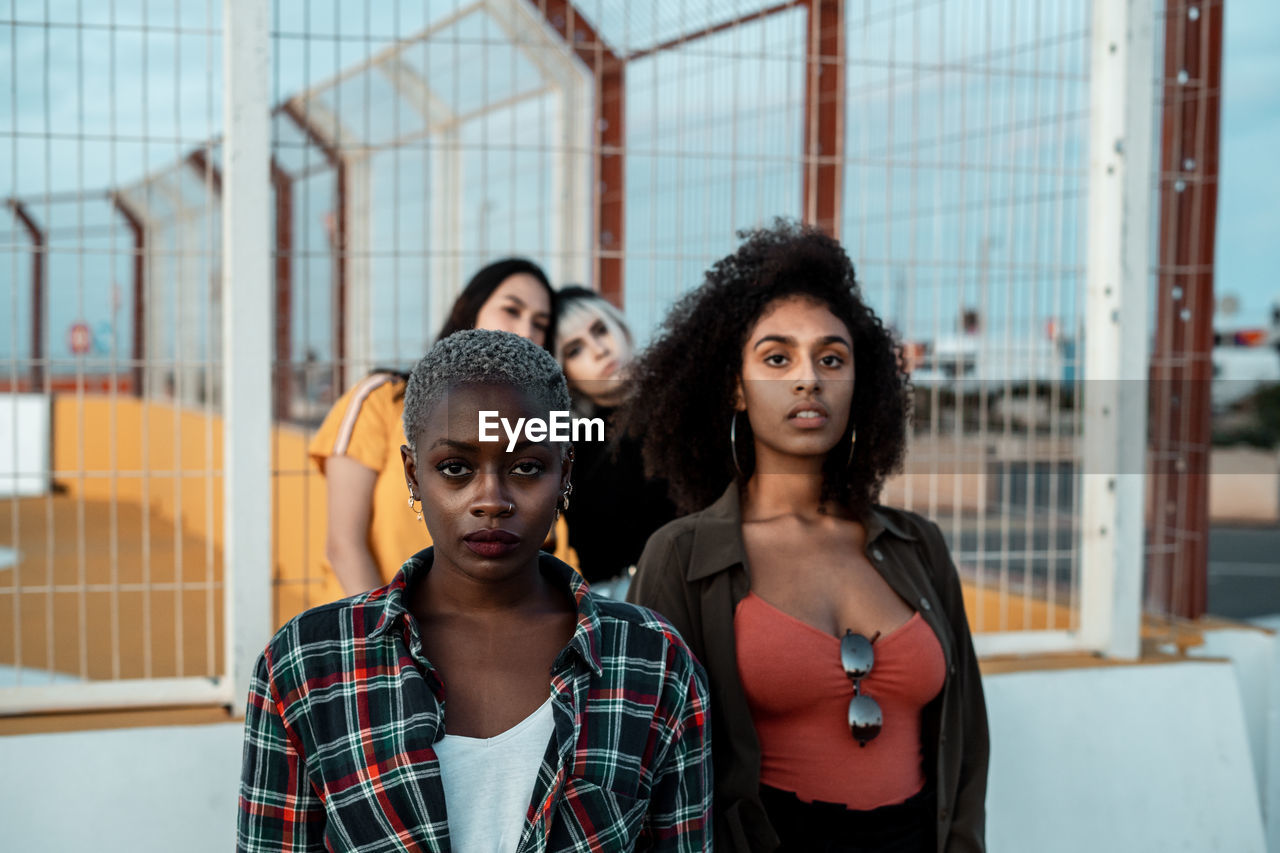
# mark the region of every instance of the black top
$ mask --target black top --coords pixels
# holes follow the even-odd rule
[[[595,415],[605,419],[607,442],[579,442],[574,445],[575,459],[572,475],[573,489],[566,515],[569,543],[577,552],[580,570],[588,582],[610,580],[637,563],[650,534],[676,517],[675,505],[667,498],[665,481],[646,479],[644,475],[640,439],[618,436],[610,422],[614,409],[601,409]]]

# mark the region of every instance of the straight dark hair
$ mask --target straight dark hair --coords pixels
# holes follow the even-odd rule
[[[504,259],[488,264],[474,274],[456,300],[448,318],[435,339],[440,340],[457,331],[474,328],[479,311],[492,294],[507,278],[520,273],[531,275],[546,289],[551,307],[550,320],[542,347],[554,356],[556,334],[557,306],[556,294],[543,270],[536,263],[524,258],[513,257]]]

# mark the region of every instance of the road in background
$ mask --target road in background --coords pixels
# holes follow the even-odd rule
[[[1264,527],[1213,527],[1210,532],[1209,551],[1208,605],[1211,614],[1229,618],[1244,619],[1280,613],[1280,526]]]
[[[1208,611],[1212,615],[1234,619],[1248,619],[1268,615],[1280,615],[1280,526],[1219,526],[1211,527],[1209,546]],[[1022,519],[1011,520],[1007,532],[1002,531],[999,518],[988,519],[981,528],[975,519],[966,519],[961,527],[958,546],[952,541],[952,550],[963,576],[975,578],[978,563],[984,564],[984,582],[993,583],[998,580],[1002,549],[1015,588],[1019,588],[1028,568],[1037,587],[1042,589],[1052,564],[1058,589],[1065,595],[1071,578],[1071,550],[1076,532],[1069,517],[1061,516],[1055,524],[1042,517],[1034,520],[1030,538]],[[944,524],[944,532],[952,533]]]

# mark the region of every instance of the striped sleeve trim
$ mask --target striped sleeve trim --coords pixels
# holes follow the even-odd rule
[[[348,404],[335,439],[332,455],[346,455],[354,430],[355,425],[365,401],[375,390],[393,379],[391,375],[383,373],[369,375],[355,389]]]

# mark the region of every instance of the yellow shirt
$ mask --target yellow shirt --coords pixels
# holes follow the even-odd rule
[[[309,454],[323,475],[327,459],[332,456],[347,456],[377,473],[369,529],[369,547],[385,584],[389,582],[405,561],[416,552],[432,544],[425,526],[409,508],[400,447],[407,443],[403,432],[404,380],[391,374],[377,373],[368,376],[348,391],[335,403],[309,444]],[[560,518],[555,526],[556,542],[555,556],[577,568],[576,555],[568,548],[568,535],[564,519]],[[332,568],[322,553],[321,558],[325,570],[332,574]]]
[[[377,564],[384,583],[389,582],[408,557],[431,544],[430,533],[407,504],[409,492],[405,482],[400,453],[400,446],[406,443],[402,423],[405,382],[397,376],[379,373],[368,376],[344,394],[335,404],[314,436],[309,447],[310,456],[323,474],[328,457],[348,456],[376,473],[369,528],[369,548]],[[333,570],[323,555],[325,569]]]

